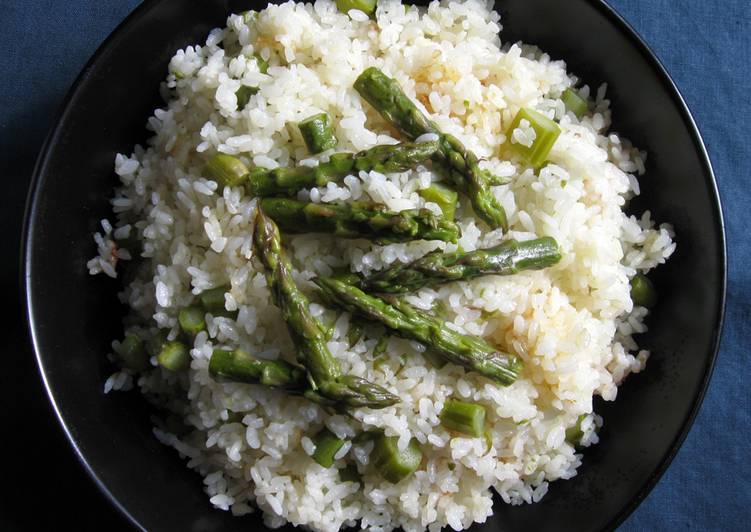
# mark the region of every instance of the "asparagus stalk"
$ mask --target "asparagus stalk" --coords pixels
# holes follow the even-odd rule
[[[322,163],[315,167],[300,166],[291,168],[280,168],[251,172],[249,180],[249,189],[252,194],[258,196],[266,196],[283,194],[293,195],[301,189],[324,186],[330,182],[338,182],[348,175],[361,171],[377,171],[383,173],[402,172],[426,161],[438,151],[440,144],[436,141],[418,143],[405,143],[393,145],[381,145],[356,153],[337,153],[332,155],[327,163]]]
[[[310,301],[297,287],[292,277],[292,268],[282,248],[279,230],[273,220],[264,214],[263,209],[259,209],[256,222],[255,245],[259,256],[267,268],[267,277],[270,287],[298,350],[298,359],[307,371],[310,390],[304,394],[314,400],[319,396],[334,403],[338,406],[382,408],[396,403],[399,399],[380,386],[361,378],[350,375],[342,375],[340,365],[327,348],[324,328],[310,313]]]
[[[518,357],[498,351],[482,338],[461,334],[446,327],[444,323],[415,309],[402,301],[392,297],[388,301],[367,294],[355,286],[340,280],[328,278],[318,278],[314,281],[320,288],[325,299],[356,315],[381,323],[403,337],[418,341],[448,361],[463,366],[469,370],[479,373],[504,385],[508,385],[515,381],[521,371],[522,363]]]
[[[542,269],[557,263],[561,257],[556,240],[548,236],[537,239],[521,242],[509,240],[491,248],[469,252],[444,253],[440,251],[432,252],[409,264],[395,266],[376,273],[362,280],[359,284],[363,290],[387,293],[400,293],[417,290],[422,287],[458,280],[467,280],[482,275],[510,275],[525,270]]]
[[[349,375],[340,376],[336,383],[328,385],[329,393],[324,396],[320,389],[313,389],[304,368],[278,360],[263,360],[254,358],[246,352],[239,349],[233,351],[215,349],[209,362],[209,372],[215,380],[257,384],[283,389],[294,395],[301,395],[314,402],[337,409],[362,406],[377,408],[388,406],[396,402],[396,398],[384,389],[364,379]],[[332,393],[336,398],[332,400]]]
[[[337,144],[337,140],[331,126],[328,114],[324,113],[319,113],[304,120],[298,124],[300,132],[310,153],[315,154],[334,148]]]
[[[244,350],[238,349],[232,351],[221,349],[214,349],[209,364],[209,372],[212,377],[218,380],[222,380],[255,384],[259,384],[302,392],[306,389],[308,383],[304,370],[284,361],[276,360],[263,360],[254,358]]]
[[[390,212],[385,207],[369,202],[336,203],[324,204],[308,203],[285,198],[262,198],[261,203],[262,210],[278,224],[283,231],[294,233],[314,232],[331,233],[344,238],[369,238],[381,243],[402,242],[420,239],[456,242],[459,235],[459,227],[454,223],[436,215],[426,209]]]
[[[355,81],[354,86],[361,96],[373,106],[385,119],[408,138],[413,140],[424,134],[431,133],[439,135],[440,149],[436,158],[442,163],[448,176],[454,183],[458,190],[463,191],[469,198],[477,215],[492,228],[501,228],[505,231],[508,227],[505,210],[497,201],[489,187],[500,182],[498,178],[481,169],[476,155],[465,147],[456,137],[441,132],[435,123],[422,113],[403,91],[397,82],[375,67],[369,67]]]

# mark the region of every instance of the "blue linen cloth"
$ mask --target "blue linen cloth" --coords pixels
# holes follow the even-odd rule
[[[747,342],[751,339],[751,276],[746,266],[751,262],[751,242],[747,239],[748,215],[751,204],[748,124],[751,119],[751,99],[748,69],[751,62],[751,1],[742,0],[608,0],[653,48],[680,88],[700,128],[712,160],[723,199],[729,249],[728,306],[721,353],[706,399],[690,434],[666,474],[645,501],[621,526],[621,531],[724,530],[748,530],[751,499],[751,446],[749,386],[745,382],[750,367]],[[111,30],[139,3],[135,0],[69,0],[63,3],[50,0],[0,0],[0,89],[0,157],[4,168],[17,154],[11,151],[20,149],[30,153],[38,149],[59,104],[80,69]],[[9,183],[15,206],[0,213],[0,223],[18,227],[28,176]],[[4,279],[11,275],[17,266],[4,261],[1,266]]]

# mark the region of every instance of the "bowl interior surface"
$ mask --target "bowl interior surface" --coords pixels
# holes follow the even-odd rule
[[[265,2],[208,0],[148,0],[116,30],[85,69],[68,98],[59,121],[40,156],[27,215],[25,254],[26,291],[31,331],[42,372],[55,408],[82,462],[109,497],[136,526],[150,530],[250,530],[262,528],[258,515],[236,518],[210,507],[199,476],[188,469],[174,451],[158,443],[151,433],[149,408],[138,393],[102,394],[103,382],[114,369],[105,357],[112,339],[120,336],[123,310],[115,301],[120,282],[102,276],[90,277],[84,264],[96,252],[91,239],[101,218],[111,217],[108,201],[116,181],[112,165],[117,152],[130,153],[134,144],[146,141],[145,120],[161,103],[157,91],[176,49],[203,41],[211,28],[223,25],[227,13],[265,7]],[[614,129],[648,152],[647,175],[641,180],[642,194],[628,209],[638,214],[648,207],[656,220],[674,224],[678,251],[653,277],[662,299],[647,322],[651,331],[639,338],[640,346],[653,351],[645,372],[629,377],[613,403],[596,402],[596,411],[605,417],[599,444],[585,451],[584,462],[574,480],[554,482],[542,503],[513,507],[496,500],[493,517],[472,530],[600,530],[614,527],[645,497],[681,444],[703,396],[716,354],[722,320],[725,285],[725,248],[721,211],[711,168],[690,115],[662,68],[616,15],[597,0],[504,0],[496,6],[502,16],[504,42],[520,40],[540,46],[593,87],[607,81],[614,119]]]

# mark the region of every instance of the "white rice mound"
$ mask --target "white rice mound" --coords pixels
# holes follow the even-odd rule
[[[111,202],[117,219],[114,226],[105,220],[96,239],[100,254],[87,264],[91,272],[115,276],[118,261],[131,259],[131,253],[116,246],[116,239],[139,237],[145,259],[120,296],[131,309],[125,328],[146,338],[164,330],[174,339],[178,334],[177,313],[205,289],[230,283],[225,309],[239,311],[237,319],[207,316],[208,330],[196,336],[189,373],[177,375],[156,366],[138,377],[123,369],[106,380],[105,391],[138,387],[151,401],[174,414],[193,430],[186,436],[159,420],[154,435],[178,451],[203,478],[206,493],[215,507],[240,516],[260,508],[269,527],[290,523],[326,532],[354,525],[373,531],[464,529],[491,516],[493,490],[508,504],[535,503],[545,495],[550,481],[574,477],[582,457],[565,438],[566,429],[585,416],[583,445],[595,443],[602,420],[593,411],[593,395],[614,401],[619,383],[629,374],[643,370],[649,353],[638,348],[631,334],[644,332],[647,310],[631,303],[629,279],[664,262],[675,249],[670,225],[655,226],[648,211],[640,218],[625,216],[623,207],[639,190],[645,155],[608,129],[611,119],[604,86],[590,96],[595,108],[581,120],[566,111],[559,95],[578,81],[565,66],[534,47],[500,42],[501,23],[490,0],[436,1],[423,10],[392,0],[379,0],[375,21],[358,11],[340,14],[331,0],[309,4],[287,2],[256,13],[229,16],[226,29],[213,29],[203,46],[190,46],[174,55],[163,91],[167,105],[147,121],[154,138],[130,155],[117,155],[114,168],[122,183]],[[492,189],[509,216],[510,232],[491,231],[474,217],[465,198],[456,212],[464,251],[494,245],[506,238],[529,239],[548,234],[559,242],[563,259],[552,269],[447,284],[410,294],[408,300],[422,310],[440,308],[449,328],[484,337],[525,360],[524,376],[506,388],[450,364],[437,370],[421,357],[419,344],[391,337],[385,357],[374,364],[372,352],[384,330],[374,327],[350,349],[347,339],[349,315],[314,304],[311,311],[336,327],[328,346],[346,372],[362,376],[399,395],[401,403],[382,410],[357,409],[351,417],[332,415],[306,400],[259,386],[215,382],[206,370],[213,347],[240,347],[261,358],[294,360],[295,350],[251,246],[256,201],[241,187],[223,189],[201,174],[206,160],[217,151],[237,155],[251,166],[273,167],[324,162],[333,150],[310,157],[294,124],[317,112],[329,113],[339,141],[336,151],[355,151],[400,140],[353,88],[355,77],[371,65],[396,78],[407,94],[421,104],[443,131],[454,134],[496,174],[510,177],[510,184]],[[338,240],[328,235],[300,235],[284,239],[300,286],[312,293],[311,278],[344,266],[365,273],[411,260],[437,248],[454,251],[457,245],[423,241],[379,246],[364,240]],[[332,469],[313,462],[311,436],[324,425],[348,441],[363,431],[380,429],[399,438],[400,448],[416,437],[425,455],[420,470],[396,485],[385,482],[368,464],[372,444],[352,445]],[[417,192],[438,178],[428,166],[397,174],[360,173],[324,188],[299,193],[315,203],[370,198],[396,210],[438,206],[423,201]],[[559,121],[562,131],[545,166],[537,174],[517,160],[501,160],[498,155],[508,126],[520,107],[531,107]],[[458,437],[441,426],[438,415],[450,397],[481,403],[487,410],[492,446],[483,438]],[[235,92],[241,84],[260,87],[243,110],[238,110]],[[337,468],[356,463],[363,482],[341,482]],[[513,131],[514,142],[530,143],[530,127]],[[269,62],[268,74],[261,73],[253,56],[257,53]]]

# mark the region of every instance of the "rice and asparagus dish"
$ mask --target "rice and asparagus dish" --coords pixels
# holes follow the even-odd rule
[[[671,226],[623,212],[645,172],[645,154],[613,132],[605,85],[593,90],[537,47],[501,41],[501,21],[490,0],[441,0],[420,8],[392,0],[317,0],[314,4],[291,2],[228,16],[226,28],[212,30],[205,43],[176,51],[161,90],[166,103],[147,121],[152,139],[114,161],[120,183],[111,201],[115,221],[104,221],[88,271],[122,278],[121,300],[129,309],[123,338],[114,341],[110,359],[120,367],[104,384],[104,391],[139,389],[155,407],[154,434],[200,473],[210,504],[238,516],[260,511],[268,527],[292,524],[329,532],[352,526],[379,531],[465,529],[490,517],[496,492],[504,504],[535,503],[544,497],[552,480],[574,478],[582,460],[581,448],[597,443],[602,420],[593,410],[593,396],[613,401],[625,376],[643,370],[649,355],[634,340],[657,296],[646,274],[675,251]]]

